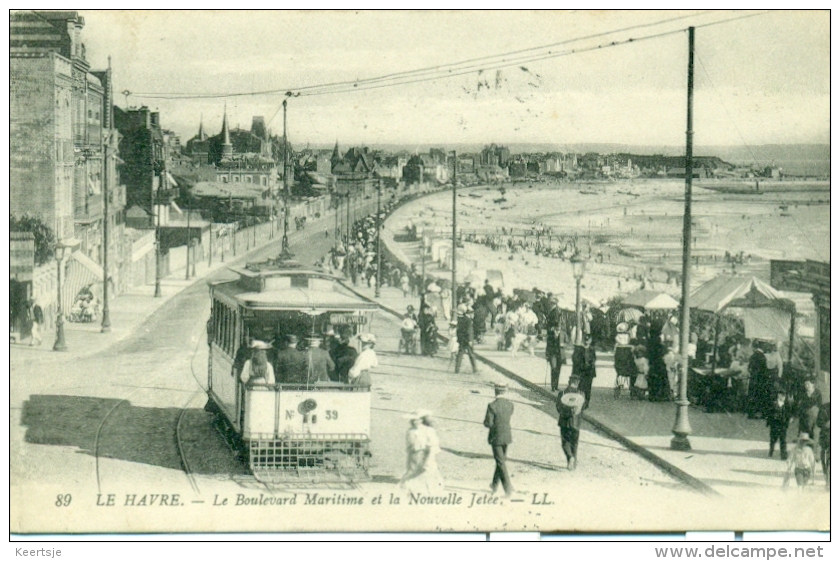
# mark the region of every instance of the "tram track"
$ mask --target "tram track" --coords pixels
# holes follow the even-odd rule
[[[145,392],[153,392],[159,397],[160,392],[181,393],[187,390],[165,387],[171,373],[167,372],[161,376],[142,386],[136,387],[111,407],[99,423],[95,435],[93,446],[93,453],[95,460],[95,474],[98,493],[102,492],[103,473],[102,460],[105,456],[103,452],[103,445],[104,435],[107,434],[106,427],[118,411],[131,404],[131,400]],[[185,450],[183,432],[184,419],[192,404],[198,396],[205,395],[206,391],[195,371],[194,363],[203,338],[200,335],[191,354],[189,363],[191,374],[198,388],[190,393],[189,398],[182,404],[171,428],[177,461],[195,494],[200,494],[200,489]]]
[[[588,415],[584,412],[583,420],[599,433],[617,442],[632,453],[648,462],[667,474],[674,479],[701,493],[714,496],[720,494],[710,486],[652,453],[623,435]],[[521,377],[477,352],[474,353],[477,359],[497,372],[536,393],[552,402],[556,398],[548,390]],[[386,306],[379,302],[366,296],[355,290],[345,282],[341,281],[346,288],[361,298],[379,305],[382,310],[398,319],[403,319],[403,314]],[[448,338],[439,333],[438,337],[444,344],[448,344]]]
[[[196,475],[196,468],[208,467],[208,459],[191,454],[190,432],[195,426],[190,427],[189,412],[195,410],[191,406],[199,396],[206,395],[206,380],[196,372],[195,362],[202,344],[207,339],[201,330],[189,359],[190,373],[198,389],[193,391],[170,387],[172,382],[171,370],[164,370],[160,375],[139,386],[131,386],[131,391],[123,396],[108,410],[97,426],[92,449],[95,460],[95,473],[97,488],[101,494],[105,470],[102,460],[108,457],[104,443],[112,433],[129,430],[115,420],[134,400],[148,392],[156,392],[150,401],[159,401],[161,393],[190,392],[189,396],[178,409],[177,415],[167,420],[165,428],[156,431],[152,439],[156,445],[167,440],[173,443],[168,451],[153,450],[157,457],[157,463],[181,470],[195,493],[200,494],[201,490]],[[157,332],[147,330],[137,341],[120,343],[115,353],[139,351],[154,343],[161,337]],[[291,240],[300,244],[310,240],[321,242],[319,223],[315,223],[310,230],[290,233]],[[228,262],[228,266],[240,264],[270,253],[274,248],[268,244]],[[192,291],[202,291],[199,285],[223,273],[224,268],[203,279],[198,280],[186,289],[185,295]],[[210,434],[218,433],[225,446],[225,450],[231,452],[225,456],[235,457],[237,452],[223,433],[213,424],[216,430]],[[177,344],[170,346],[155,345],[156,352],[183,348]],[[164,357],[148,359],[149,366],[159,363]],[[166,311],[161,308],[152,317],[159,320]],[[171,439],[161,438],[166,433],[172,435]],[[114,384],[114,386],[126,386],[126,384]],[[183,315],[190,315],[185,309]],[[150,449],[155,447],[149,444]]]

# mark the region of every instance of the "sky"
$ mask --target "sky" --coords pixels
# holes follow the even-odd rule
[[[250,127],[252,115],[265,116],[274,134],[282,134],[282,92],[323,84],[360,80],[485,57],[452,77],[360,91],[351,84],[340,93],[295,96],[288,101],[288,134],[295,146],[382,144],[426,145],[551,143],[561,147],[581,143],[615,143],[652,146],[678,146],[685,143],[688,39],[687,26],[695,26],[694,142],[698,145],[749,145],[830,142],[830,17],[828,12],[666,11],[371,12],[81,11],[87,22],[82,34],[93,69],[104,68],[111,55],[117,105],[146,105],[161,112],[162,125],[180,134],[184,142],[196,134],[201,119],[210,135],[219,132],[225,105],[231,126]],[[221,94],[213,99],[160,99],[145,94]],[[546,45],[553,47],[502,57],[488,57]],[[539,61],[518,59],[550,51],[554,56]],[[242,97],[223,95],[267,90],[280,92]],[[760,14],[715,25],[704,25],[751,14]]]

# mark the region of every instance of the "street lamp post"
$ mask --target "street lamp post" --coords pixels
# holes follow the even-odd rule
[[[570,260],[572,265],[573,273],[576,283],[576,298],[575,302],[576,322],[576,332],[574,344],[581,345],[583,341],[582,334],[582,323],[581,296],[581,281],[584,276],[586,260],[576,251]]]
[[[694,27],[689,27],[689,39],[687,82],[687,109],[685,199],[683,230],[682,281],[680,330],[680,348],[681,358],[680,365],[679,396],[676,402],[675,422],[672,431],[674,435],[670,443],[671,450],[686,451],[692,449],[688,436],[691,432],[688,409],[690,403],[687,397],[687,381],[689,361],[688,353],[690,320],[690,282],[691,238],[692,217],[691,213],[693,166],[693,100],[694,78]]]
[[[55,248],[55,256],[57,267],[57,307],[56,330],[56,340],[53,347],[53,351],[68,351],[66,343],[64,329],[64,322],[61,293],[62,289],[62,271],[63,262],[66,246],[63,245],[61,241],[57,241]]]
[[[289,175],[289,161],[287,131],[287,103],[288,99],[284,99],[282,104],[283,110],[283,148],[284,172],[283,176],[284,194],[284,230],[283,232],[281,258],[288,259],[293,256],[289,248],[288,233],[289,204],[288,203],[290,187],[291,183]],[[292,92],[287,92],[285,96],[290,97]]]
[[[339,226],[340,204],[340,197],[339,195],[335,202],[334,207],[335,228],[334,235],[334,249],[337,249],[339,238]],[[332,194],[335,196],[337,195],[334,193]]]
[[[379,298],[381,294],[381,224],[380,209],[381,187],[381,180],[377,186],[377,208],[376,221],[377,237],[376,241],[377,261],[376,288],[375,286],[375,297]]]
[[[457,308],[457,295],[456,272],[457,253],[456,226],[457,190],[457,152],[453,151],[453,159],[452,198],[452,274],[451,316],[454,320]]]
[[[160,243],[160,213],[158,195],[157,191],[153,191],[151,196],[155,215],[155,286],[154,297],[158,298],[162,296],[161,289],[161,266],[160,262],[161,258]]]
[[[104,145],[103,188],[103,305],[101,327],[101,332],[104,333],[110,332],[111,328],[109,309],[109,287],[108,283],[109,271],[109,251],[110,233],[109,198],[111,192],[109,188],[110,175],[109,170],[110,144],[113,131],[110,131],[106,138]]]
[[[190,280],[190,260],[191,238],[191,221],[190,213],[189,209],[185,209],[187,216],[187,227],[186,250],[186,259],[185,276],[185,280]]]
[[[208,264],[208,268],[212,266],[213,242],[213,223],[211,218],[209,230],[209,241]]]

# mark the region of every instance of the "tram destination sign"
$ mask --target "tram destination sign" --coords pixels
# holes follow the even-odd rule
[[[330,317],[331,324],[336,325],[363,325],[368,323],[368,318],[364,315],[360,315],[344,313],[340,314],[332,314]]]

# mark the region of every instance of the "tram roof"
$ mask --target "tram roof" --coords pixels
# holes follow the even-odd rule
[[[378,305],[354,296],[348,295],[333,291],[296,288],[283,289],[260,292],[248,292],[237,294],[233,297],[244,306],[256,309],[271,310],[292,310],[318,313],[336,311],[377,310]]]
[[[228,267],[230,270],[244,277],[277,276],[305,275],[325,278],[338,279],[338,277],[329,273],[323,271],[300,263],[296,261],[281,261],[267,260],[269,261],[247,263],[245,266],[234,266]]]

